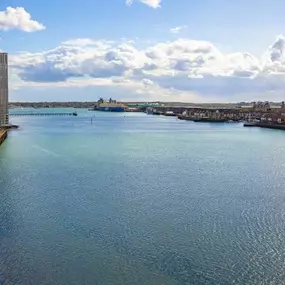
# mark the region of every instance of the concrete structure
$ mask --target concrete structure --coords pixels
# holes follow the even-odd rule
[[[4,142],[7,137],[7,130],[3,129],[1,129],[0,132],[0,145]]]
[[[9,123],[8,106],[8,54],[6,53],[0,53],[0,127]]]

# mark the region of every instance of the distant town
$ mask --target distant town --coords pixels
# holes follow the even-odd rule
[[[101,97],[98,101],[90,102],[16,102],[8,104],[10,109],[17,108],[66,108],[87,108],[90,112],[94,111],[117,112],[143,112],[152,115],[174,116],[181,120],[184,120],[198,122],[219,123],[230,122],[243,122],[245,127],[261,127],[285,130],[285,103],[283,102],[278,103],[265,101],[266,102],[244,102],[224,104],[220,104],[206,103],[200,104],[177,102],[119,102],[110,98],[106,100]],[[70,114],[77,115],[76,111]]]
[[[170,107],[193,107],[216,108],[236,108],[242,106],[251,106],[256,102],[250,102],[228,103],[198,103],[176,102],[172,102],[154,101],[150,102],[140,101],[121,101],[119,102],[127,106],[145,106],[148,104],[156,104],[161,106]],[[91,108],[95,106],[99,101],[71,101],[69,102],[9,102],[9,108],[15,108],[19,107],[26,108]],[[272,106],[281,106],[281,103],[277,102],[268,102]]]

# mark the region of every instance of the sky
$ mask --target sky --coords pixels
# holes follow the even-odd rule
[[[285,99],[285,35],[285,18],[283,14],[285,7],[285,1],[277,0],[138,0],[55,0],[44,1],[32,0],[1,0],[0,5],[0,51],[9,53],[9,73],[10,101],[96,101],[99,97],[131,101],[214,102],[232,102],[265,100],[274,101],[281,101]]]

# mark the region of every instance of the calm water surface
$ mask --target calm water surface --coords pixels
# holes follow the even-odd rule
[[[179,121],[171,117],[148,116],[143,114],[124,114],[96,113],[92,126],[89,119],[95,114],[82,110],[79,117],[13,117],[12,122],[21,125],[21,130],[10,132],[9,137],[0,150],[0,284],[123,284],[198,284],[285,284],[285,132],[272,130],[244,128],[238,124],[203,124]]]

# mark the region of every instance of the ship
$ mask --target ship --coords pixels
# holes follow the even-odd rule
[[[153,115],[154,109],[151,107],[147,107],[146,110],[146,114],[151,115]]]
[[[96,111],[113,112],[125,112],[126,108],[127,107],[123,104],[119,103],[111,98],[107,101],[103,100],[105,99],[100,98],[97,103],[94,107],[93,109],[89,109],[89,111]]]
[[[107,102],[109,103],[103,103],[99,104],[98,109],[99,111],[112,112],[124,112],[125,110],[125,106],[123,104],[117,103],[111,103]]]

